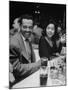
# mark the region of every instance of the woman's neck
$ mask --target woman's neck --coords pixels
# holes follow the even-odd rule
[[[53,47],[53,43],[51,39],[52,38],[45,37],[45,38],[51,47]]]
[[[52,41],[52,39],[48,37],[45,37],[50,41]]]

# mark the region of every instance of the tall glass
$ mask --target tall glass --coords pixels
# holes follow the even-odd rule
[[[42,86],[46,86],[47,84],[47,80],[48,76],[47,71],[48,59],[49,58],[43,57],[45,58],[41,58],[41,62],[40,75],[40,85]]]

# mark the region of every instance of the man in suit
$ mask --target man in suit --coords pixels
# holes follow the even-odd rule
[[[20,18],[19,23],[20,21],[20,32],[16,33],[13,37],[10,38],[10,63],[12,64],[13,68],[13,74],[15,78],[15,80],[16,82],[20,80],[22,80],[36,71],[40,68],[41,64],[41,60],[40,59],[37,63],[35,60],[35,56],[32,48],[31,42],[29,40],[30,37],[33,29],[33,20],[32,16],[26,15],[24,15]]]

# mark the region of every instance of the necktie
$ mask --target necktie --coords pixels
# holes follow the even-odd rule
[[[31,60],[31,47],[30,43],[28,39],[24,40],[26,41],[26,49],[27,55],[29,60]]]

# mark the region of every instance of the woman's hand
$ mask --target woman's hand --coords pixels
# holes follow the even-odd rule
[[[66,41],[66,35],[65,34],[61,36],[60,41],[63,45]]]

